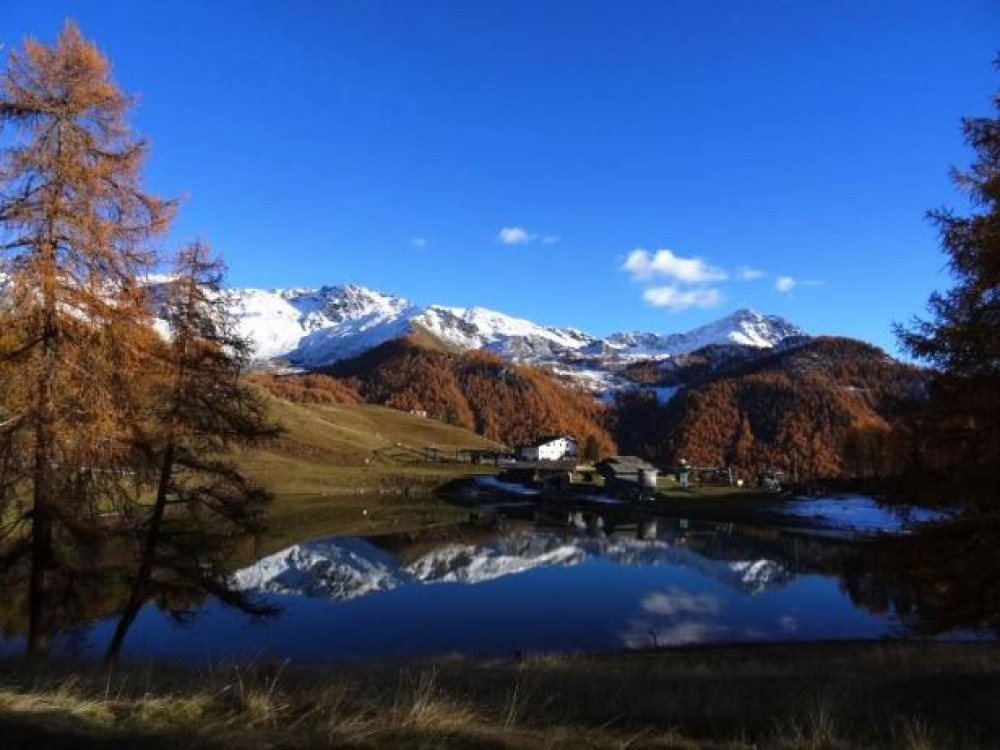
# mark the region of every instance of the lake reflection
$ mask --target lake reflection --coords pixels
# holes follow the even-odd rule
[[[659,520],[608,532],[592,520],[565,528],[522,526],[499,531],[460,529],[405,536],[321,539],[289,547],[235,573],[238,588],[279,604],[281,615],[251,624],[239,613],[210,602],[188,623],[181,625],[153,606],[147,606],[135,621],[124,650],[126,658],[160,658],[198,663],[227,659],[278,658],[308,663],[343,658],[459,654],[496,657],[529,652],[602,651],[712,642],[898,637],[908,635],[907,614],[912,610],[912,592],[897,580],[890,587],[867,566],[867,545],[765,529]],[[96,656],[109,638],[113,622],[98,622],[68,641],[74,651]],[[949,637],[968,637],[968,632],[952,631]]]

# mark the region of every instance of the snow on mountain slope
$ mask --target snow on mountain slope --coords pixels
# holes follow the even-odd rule
[[[335,538],[295,545],[260,560],[253,565],[236,572],[233,576],[234,585],[240,590],[251,590],[281,595],[299,594],[345,600],[395,588],[412,579],[400,567],[394,556],[361,539]]]
[[[479,307],[457,308],[434,305],[412,320],[445,342],[464,350],[485,348],[515,359],[530,359],[578,349],[593,342],[594,338],[576,330],[541,326],[530,321]]]
[[[572,371],[579,370],[585,360],[593,372],[593,363],[622,362],[647,358],[664,358],[693,351],[707,345],[730,343],[772,348],[786,339],[803,335],[799,328],[780,318],[743,310],[690,332],[665,335],[645,332],[617,333],[602,339],[575,329],[546,326],[481,307],[418,306],[403,298],[354,285],[269,290],[253,289],[233,289],[226,291],[243,334],[253,342],[257,358],[264,361],[280,359],[303,368],[315,368],[358,355],[385,342],[421,328],[456,350],[486,349],[514,361],[570,365]]]
[[[239,333],[253,343],[256,357],[263,359],[270,359],[281,356],[296,348],[303,335],[300,312],[281,296],[267,291],[255,289],[230,290],[227,294],[239,324]]]
[[[338,360],[355,356],[391,339],[404,335],[410,331],[409,320],[421,310],[403,298],[384,294],[356,285],[271,290],[251,289],[229,289],[227,293],[241,333],[253,343],[256,358],[263,361],[281,359],[305,368],[318,367]]]
[[[788,338],[804,336],[803,331],[797,326],[777,316],[761,314],[747,309],[741,309],[721,319],[687,332],[664,335],[642,332],[613,334],[606,339],[606,343],[617,353],[634,358],[655,358],[689,353],[710,345],[732,344],[762,348],[772,348]]]
[[[291,364],[307,368],[318,367],[358,355],[385,342],[412,333],[417,326],[458,350],[488,349],[517,360],[533,360],[556,357],[591,343],[593,338],[576,330],[548,327],[479,307],[455,308],[440,306],[418,307],[404,298],[387,295],[355,285],[276,290],[232,289],[227,292],[242,333],[254,344],[256,358],[260,360],[284,359]]]

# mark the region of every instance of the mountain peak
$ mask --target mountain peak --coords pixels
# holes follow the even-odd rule
[[[743,308],[735,311],[730,315],[689,332],[687,335],[692,338],[716,338],[710,343],[730,343],[769,349],[779,344],[785,339],[805,335],[801,328],[779,316],[763,314],[747,308]]]
[[[803,331],[797,326],[779,316],[763,314],[748,308],[741,308],[719,319],[686,332],[669,334],[660,334],[644,332],[616,333],[607,338],[606,342],[618,350],[619,354],[634,358],[659,358],[686,354],[710,345],[732,344],[762,348],[770,348],[776,346],[786,339],[804,335]]]
[[[748,319],[755,320],[765,318],[770,316],[761,313],[749,307],[745,307],[743,308],[739,308],[724,317],[725,320],[741,320]]]

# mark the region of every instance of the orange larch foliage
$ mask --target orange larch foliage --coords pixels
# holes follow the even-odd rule
[[[153,261],[148,241],[166,229],[173,206],[141,190],[140,175],[147,146],[133,136],[125,119],[131,100],[114,85],[106,58],[69,22],[53,46],[29,40],[10,54],[0,77],[0,125],[5,131],[4,149],[0,153],[0,238],[8,301],[0,321],[0,413],[6,510],[29,527],[31,570],[28,651],[35,656],[44,649],[48,627],[38,609],[65,547],[56,537],[74,533],[79,518],[97,513],[102,504],[129,502],[133,493],[128,478],[133,463],[131,431],[141,400],[143,342],[148,341],[149,317],[140,277]]]
[[[389,342],[354,359],[337,364],[328,370],[330,374],[342,379],[359,393],[366,401],[404,410],[424,410],[432,417],[473,430],[490,439],[512,446],[527,442],[549,432],[575,435],[582,445],[589,437],[595,438],[601,455],[612,455],[617,448],[608,427],[610,421],[607,409],[587,393],[568,388],[547,372],[527,366],[512,365],[489,353],[475,352],[459,355],[424,348],[411,341],[402,339]]]
[[[248,380],[264,389],[277,398],[293,403],[327,404],[332,405],[347,405],[356,404],[361,401],[360,395],[345,382],[324,374],[316,373],[282,375],[266,372],[259,372],[249,376]]]
[[[625,394],[618,399],[618,438],[626,451],[634,451],[669,467],[684,459],[696,465],[736,467],[745,478],[753,478],[763,469],[778,469],[797,479],[876,475],[897,471],[903,457],[890,447],[890,437],[900,425],[907,406],[920,396],[923,375],[918,369],[893,361],[873,346],[845,339],[821,338],[795,349],[772,354],[750,362],[706,375],[678,391],[666,405],[659,405],[650,393]]]

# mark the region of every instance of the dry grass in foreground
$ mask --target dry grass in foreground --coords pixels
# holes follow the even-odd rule
[[[4,748],[330,748],[334,747],[563,748],[910,748],[984,748],[1000,746],[1000,653],[996,646],[945,644],[822,644],[814,645],[704,648],[608,657],[550,657],[511,662],[442,661],[435,663],[356,665],[292,670],[277,664],[258,664],[200,672],[135,666],[109,673],[93,668],[52,667],[34,675],[16,661],[0,665],[0,745]]]

